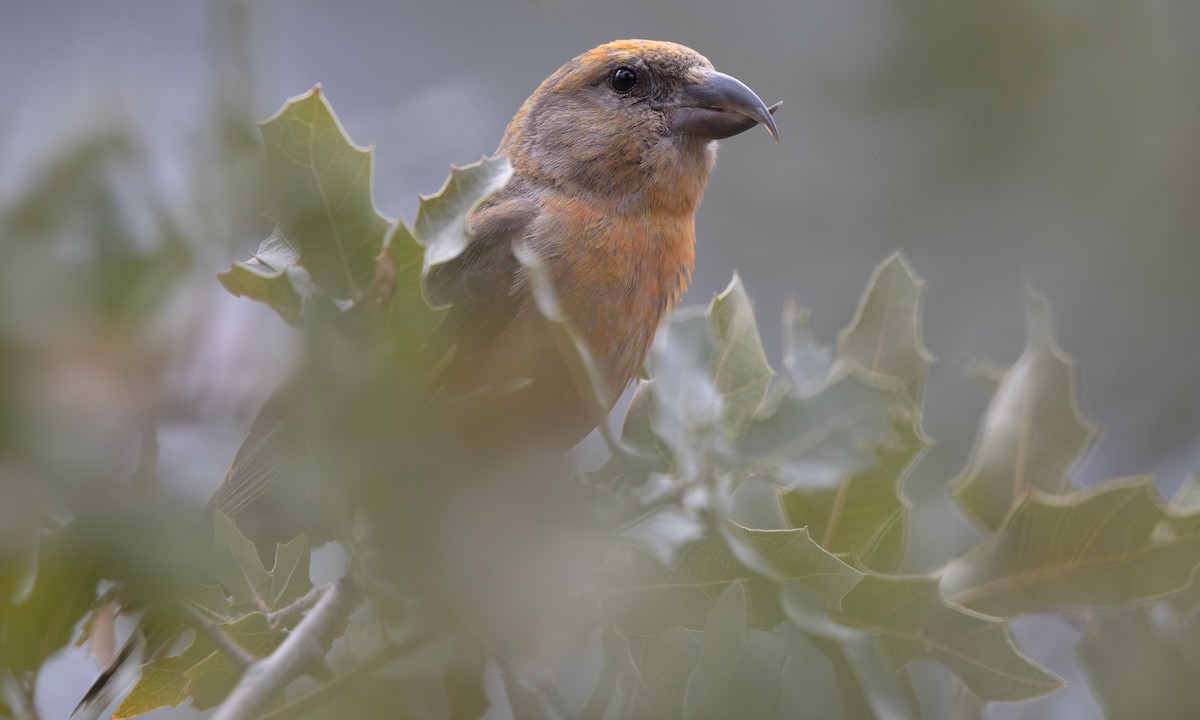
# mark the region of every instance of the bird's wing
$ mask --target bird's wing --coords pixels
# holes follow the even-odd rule
[[[471,220],[472,241],[459,256],[448,262],[431,268],[426,278],[427,294],[433,303],[449,306],[446,319],[439,328],[434,344],[446,347],[454,345],[456,363],[468,363],[491,348],[512,329],[526,302],[525,279],[519,263],[512,252],[512,242],[527,237],[538,214],[536,205],[527,198],[500,195],[478,208]]]
[[[267,401],[259,412],[210,502],[210,510],[217,510],[236,520],[243,534],[262,545],[273,559],[274,542],[285,542],[301,532],[320,536],[313,527],[321,527],[320,517],[304,507],[305,486],[311,467],[301,409],[297,405],[297,388],[287,381]],[[267,507],[258,504],[266,498]]]

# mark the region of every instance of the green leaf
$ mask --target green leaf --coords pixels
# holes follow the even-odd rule
[[[731,681],[746,649],[749,619],[746,594],[742,584],[735,582],[728,586],[712,607],[705,625],[700,661],[690,675],[685,696],[683,716],[688,720],[702,720],[727,717],[729,709],[724,705],[730,698]]]
[[[1073,362],[1057,346],[1053,338],[1048,307],[1044,297],[1030,293],[1028,299],[1028,339],[1025,351],[1004,376],[985,414],[967,470],[950,484],[952,494],[961,509],[983,528],[993,532],[1034,487],[1052,494],[1070,490],[1069,470],[1092,441],[1096,429],[1078,412],[1076,386]]]
[[[835,619],[851,627],[877,633],[888,658],[896,670],[916,660],[930,660],[940,663],[961,679],[971,691],[985,701],[1013,701],[1030,699],[1056,690],[1063,684],[1061,679],[1032,662],[1016,648],[1005,623],[947,602],[942,596],[936,578],[867,575],[843,598],[842,609],[831,613]]]
[[[179,655],[160,658],[143,666],[139,680],[114,713],[113,718],[135,717],[159,707],[177,705],[190,696],[195,707],[200,710],[211,708],[222,702],[241,676],[242,671],[204,636],[197,634],[187,648]],[[264,614],[256,612],[219,626],[223,633],[254,657],[265,657],[283,641],[283,635],[271,629]]]
[[[619,718],[657,718],[680,717],[690,675],[700,660],[702,647],[696,633],[683,628],[673,628],[660,634],[632,639],[632,655],[634,670],[623,674],[618,682],[621,704]]]
[[[1165,509],[1150,477],[1113,481],[1069,495],[1057,496],[1034,491],[999,531],[951,563],[943,577],[943,591],[954,601],[990,615],[1008,616],[1066,605],[1118,607],[1155,600],[1186,587],[1200,558],[1200,513],[1176,514]]]
[[[473,237],[468,228],[468,218],[475,208],[505,183],[512,176],[512,169],[505,155],[498,155],[461,167],[453,166],[446,181],[437,193],[420,197],[416,216],[413,225],[413,232],[425,249],[424,264],[426,269],[452,260],[464,251]]]
[[[655,381],[650,379],[637,382],[623,421],[620,438],[622,444],[629,452],[622,456],[613,455],[601,468],[589,474],[592,482],[601,485],[615,485],[622,488],[642,486],[652,473],[669,473],[673,459],[671,449],[663,443],[654,430],[654,419],[656,415]]]
[[[735,273],[726,289],[714,297],[707,313],[715,345],[711,361],[711,378],[722,399],[722,419],[731,436],[736,437],[746,426],[762,402],[774,372],[767,361],[751,304],[739,276]]]
[[[17,672],[34,672],[49,655],[70,642],[76,623],[84,617],[94,602],[100,574],[97,555],[74,525],[67,525],[41,537],[37,543],[36,563],[31,581],[13,602],[0,603],[0,664]]]
[[[385,321],[385,335],[394,350],[407,355],[415,355],[422,347],[429,335],[442,319],[445,310],[432,308],[425,299],[422,280],[425,250],[403,222],[397,222],[391,228],[385,240],[385,248],[377,260],[376,277],[360,305],[371,311],[383,308]]]
[[[1146,611],[1136,610],[1098,616],[1088,623],[1075,649],[1094,695],[1101,702],[1107,720],[1140,720],[1144,718],[1184,718],[1192,716],[1200,705],[1200,686],[1196,682],[1200,669],[1182,650],[1176,637],[1155,630]]]
[[[648,552],[636,550],[627,563],[609,570],[601,597],[602,607],[610,621],[624,632],[641,635],[657,634],[674,627],[703,628],[715,602],[733,584],[742,583],[750,609],[751,627],[768,630],[786,618],[779,604],[779,580],[797,584],[817,597],[823,605],[835,608],[862,575],[822,549],[810,539],[807,530],[752,530],[727,522],[726,527],[751,549],[775,579],[764,578],[758,571],[747,568],[733,553],[722,535],[714,534],[686,544],[679,550],[671,566],[665,565]]]
[[[921,310],[924,286],[902,254],[897,252],[877,267],[870,278],[852,323],[839,334],[838,355],[840,359],[852,360],[871,372],[901,380],[913,401],[919,401],[927,367],[934,358],[924,346],[920,329]]]
[[[733,450],[730,460],[742,470],[774,481],[784,486],[833,487],[848,474],[869,468],[875,462],[870,447],[895,442],[889,435],[896,407],[897,390],[878,384],[877,378],[848,365],[830,375],[822,387],[791,387],[753,419]]]
[[[833,488],[780,488],[778,492],[787,523],[793,527],[806,527],[820,545],[832,553],[852,556],[866,568],[880,572],[893,571],[904,556],[909,503],[899,490],[908,470],[929,444],[913,417],[898,413],[894,419],[891,437],[876,445],[874,450],[875,462],[870,468],[849,474]]]
[[[188,697],[191,680],[185,673],[212,651],[211,646],[197,637],[181,655],[162,658],[142,666],[140,676],[134,687],[118,706],[111,717],[115,720],[135,717],[160,707],[175,707]]]
[[[350,140],[318,87],[288,101],[277,114],[260,125],[266,152],[272,199],[269,215],[277,227],[248,262],[236,262],[217,278],[230,293],[266,303],[290,324],[299,325],[315,307],[336,299],[359,299],[376,275],[376,256],[380,253],[391,221],[375,209],[371,188],[372,159],[370,150],[358,147]]]
[[[811,637],[812,641],[831,661],[845,718],[921,718],[911,680],[903,673],[897,672],[885,653],[877,638],[857,638],[838,641],[821,637]]]
[[[240,532],[233,520],[220,511],[214,511],[215,546],[217,550],[215,575],[220,584],[229,593],[234,608],[243,607],[258,608],[270,594],[272,579],[260,560],[255,545]]]
[[[260,125],[274,194],[268,215],[299,252],[299,261],[317,285],[334,298],[357,298],[373,278],[376,259],[391,221],[376,210],[372,194],[372,152],[351,142],[318,86],[304,94],[289,100],[277,114]]]
[[[638,415],[630,416],[643,424],[633,429],[640,435],[640,444],[651,458],[660,457],[680,476],[690,477],[712,459],[717,449],[726,447],[744,431],[763,401],[774,372],[766,361],[752,309],[739,277],[735,275],[726,289],[715,297],[702,316],[695,307],[679,311],[655,338],[647,364],[653,383],[653,393],[638,406]],[[643,436],[648,428],[659,439],[651,443]]]
[[[711,376],[715,346],[710,323],[695,307],[678,311],[655,337],[647,363],[648,371],[654,382],[652,428],[663,446],[668,448],[674,475],[687,478],[694,477],[713,453],[713,446],[717,441],[722,413],[722,399],[715,386]]]
[[[774,633],[794,647],[799,644],[798,633],[827,659],[837,686],[843,718],[919,718],[918,703],[909,675],[898,671],[885,656],[878,636],[870,631],[847,627],[838,623],[798,588],[787,588],[781,594],[781,601],[791,623],[778,626]]]
[[[270,573],[271,582],[269,595],[266,599],[269,608],[275,610],[285,607],[294,601],[308,594],[313,586],[310,576],[310,545],[306,536],[300,535],[286,544],[277,546],[275,564]]]
[[[622,675],[635,671],[629,640],[622,634],[608,625],[600,628],[601,645],[603,650],[603,664],[600,674],[579,714],[580,720],[603,720],[612,704],[619,700],[619,688]]]
[[[251,261],[233,263],[230,269],[218,275],[218,280],[227,291],[236,296],[244,296],[265,303],[290,324],[300,326],[304,312],[304,300],[316,297],[320,291],[313,283],[304,267],[299,264],[299,252],[288,239],[277,230],[263,242]]]
[[[213,514],[217,549],[215,574],[218,581],[229,594],[233,607],[275,610],[279,609],[307,593],[312,587],[309,571],[310,547],[306,537],[299,536],[285,545],[277,545],[274,568],[269,571],[264,567],[253,542],[245,537],[230,518],[218,511]]]

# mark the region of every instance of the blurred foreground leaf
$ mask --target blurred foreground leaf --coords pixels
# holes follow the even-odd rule
[[[1100,614],[1085,625],[1083,634],[1075,648],[1089,684],[1104,710],[1107,720],[1136,720],[1147,717],[1174,718],[1189,718],[1200,705],[1200,689],[1195,680],[1200,671],[1200,657],[1196,653],[1200,648],[1200,634],[1193,631],[1192,635],[1168,634],[1156,627],[1143,609],[1123,612]],[[1189,640],[1192,644],[1190,654],[1187,647]]]
[[[97,559],[84,538],[71,524],[41,537],[37,543],[36,563],[29,578],[24,583],[25,589],[14,597],[4,598],[0,608],[0,665],[14,672],[34,672],[51,654],[70,641],[76,624],[93,604],[100,575]]]

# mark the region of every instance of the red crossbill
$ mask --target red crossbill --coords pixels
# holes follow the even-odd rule
[[[501,406],[479,414],[502,417],[503,422],[484,421],[485,433],[504,446],[522,440],[569,448],[595,427],[595,418],[533,301],[528,273],[514,253],[514,243],[521,243],[543,263],[568,323],[595,362],[610,408],[642,364],[656,329],[688,284],[694,261],[694,217],[716,157],[716,142],[762,124],[777,138],[772,112],[744,83],[716,71],[706,58],[681,44],[626,39],[602,45],[574,58],[541,83],[509,123],[497,152],[509,160],[513,172],[507,183],[477,208],[469,219],[473,240],[457,258],[431,268],[425,280],[428,297],[450,307],[435,344],[456,346],[442,379],[452,396],[484,387],[512,387]],[[252,527],[269,517],[271,528],[253,534],[284,540],[306,528],[304,519],[286,520],[264,492],[280,472],[293,472],[296,466],[275,451],[288,443],[286,400],[276,396],[261,413],[213,500],[212,506]]]
[[[542,82],[509,123],[498,150],[512,165],[511,179],[471,214],[472,241],[460,256],[430,269],[425,284],[430,300],[450,307],[439,332],[440,342],[456,346],[442,378],[452,395],[522,380],[502,409],[503,434],[538,436],[566,449],[592,430],[596,420],[533,300],[527,271],[514,252],[514,244],[523,244],[545,267],[568,324],[594,360],[610,407],[642,365],[655,330],[689,284],[694,258],[694,217],[716,157],[716,142],[762,124],[778,139],[771,109],[740,81],[718,72],[706,58],[686,47],[670,42],[627,40],[604,44],[571,60]],[[304,532],[314,535],[311,509],[296,509],[294,477],[307,461],[300,424],[287,387],[272,398],[260,413],[209,506],[235,518],[246,534],[264,546]],[[100,697],[113,672],[111,668],[92,688],[81,707]]]
[[[466,362],[458,384],[465,390],[487,381],[497,365],[531,379],[523,407],[530,420],[517,426],[552,430],[561,444],[573,444],[594,427],[594,421],[548,336],[528,291],[526,275],[513,256],[512,243],[521,242],[544,262],[569,324],[594,358],[610,402],[616,399],[642,363],[657,326],[689,283],[694,257],[694,216],[715,160],[716,142],[761,123],[776,134],[771,112],[752,91],[736,79],[715,71],[707,59],[681,44],[630,39],[602,45],[570,61],[543,82],[512,119],[497,152],[507,156],[514,170],[511,180],[471,216],[474,241],[458,259],[432,269],[427,285],[434,300],[452,305],[448,325]]]

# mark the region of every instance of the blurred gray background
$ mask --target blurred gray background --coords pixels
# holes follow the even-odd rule
[[[1008,364],[1022,351],[1024,283],[1049,296],[1061,346],[1078,360],[1083,409],[1105,432],[1076,473],[1085,484],[1112,476],[1156,472],[1166,493],[1200,465],[1200,94],[1200,4],[1192,0],[783,0],[614,2],[571,0],[493,0],[474,2],[254,2],[0,0],[0,201],[18,194],[65,139],[115,121],[142,127],[152,191],[187,208],[193,167],[218,105],[245,123],[272,115],[285,100],[320,82],[352,138],[375,147],[375,200],[384,213],[412,218],[418,193],[437,190],[451,163],[463,164],[493,150],[509,117],[540,80],[569,58],[601,42],[624,37],[670,39],[695,48],[771,102],[782,100],[779,145],[758,129],[727,141],[699,215],[696,280],[685,302],[703,303],[738,270],[755,301],[771,357],[779,357],[778,316],[788,295],[812,311],[816,332],[829,343],[847,322],[874,264],[902,249],[928,284],[924,328],[928,347],[938,356],[927,387],[925,428],[937,441],[905,489],[916,505],[910,569],[921,571],[943,560],[972,537],[941,492],[964,464],[991,386],[967,371],[976,357]],[[287,360],[290,335],[269,312],[221,293],[214,274],[255,247],[261,235],[205,217],[181,209],[180,223],[202,222],[208,236],[195,257],[193,302],[204,309],[190,353],[180,354],[178,415],[162,430],[163,460],[199,499],[211,492],[252,413]],[[1092,717],[1098,712],[1072,662],[1072,631],[1026,632],[1015,629],[1027,652],[1073,682],[1067,690],[1038,702],[989,710],[989,717]],[[47,718],[64,717],[95,669],[78,654],[59,660],[61,681],[47,674],[40,697]]]

